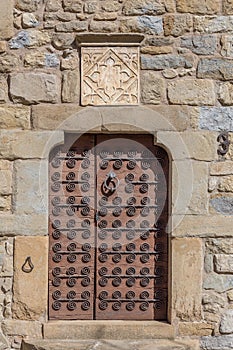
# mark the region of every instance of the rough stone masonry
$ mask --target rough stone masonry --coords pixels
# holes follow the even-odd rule
[[[58,141],[62,143],[64,128],[60,127],[71,115],[86,110],[80,104],[80,54],[76,39],[80,33],[92,34],[101,33],[139,33],[145,35],[140,48],[140,105],[168,120],[167,126],[158,126],[157,137],[170,142],[176,155],[175,163],[183,167],[182,180],[179,189],[176,180],[172,184],[172,191],[178,191],[185,199],[184,185],[189,186],[188,168],[191,164],[193,169],[192,196],[186,208],[173,210],[172,218],[179,223],[173,231],[171,240],[173,251],[171,260],[173,285],[172,290],[171,320],[177,339],[192,339],[197,341],[202,349],[215,350],[233,349],[233,112],[233,0],[4,0],[0,0],[0,255],[0,349],[19,349],[23,337],[42,339],[42,328],[47,319],[47,290],[43,287],[47,280],[46,259],[47,249],[47,171],[48,155],[43,151],[56,129]],[[25,255],[31,252],[34,246],[33,258],[41,267],[25,282],[20,269]],[[217,152],[218,143],[217,138],[221,131],[227,131],[231,142],[227,153],[223,156]],[[108,117],[103,110],[99,132],[109,131],[107,124]],[[175,145],[178,137],[182,139],[188,153]],[[26,289],[34,292],[25,294]],[[77,130],[83,127],[77,123]],[[142,114],[133,118],[143,118]],[[176,178],[175,169],[172,178]],[[69,130],[68,122],[65,128]]]

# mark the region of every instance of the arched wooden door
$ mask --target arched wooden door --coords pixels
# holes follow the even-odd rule
[[[63,146],[52,151],[50,157],[50,192],[49,203],[50,207],[49,228],[49,319],[101,319],[142,320],[165,320],[167,316],[168,264],[168,239],[166,229],[168,218],[168,184],[169,162],[167,154],[162,148],[155,146],[151,135],[83,135],[69,147],[68,142]]]

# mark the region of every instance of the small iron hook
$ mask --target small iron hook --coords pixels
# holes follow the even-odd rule
[[[25,260],[24,264],[22,266],[22,271],[26,273],[28,273],[32,272],[33,268],[34,270],[34,266],[33,264],[30,256],[28,256]]]

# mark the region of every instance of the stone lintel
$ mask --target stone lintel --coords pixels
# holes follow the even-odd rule
[[[142,42],[144,38],[143,34],[133,34],[128,33],[128,34],[117,33],[109,34],[96,33],[94,34],[78,34],[76,37],[77,45],[80,46],[139,46],[141,42]]]

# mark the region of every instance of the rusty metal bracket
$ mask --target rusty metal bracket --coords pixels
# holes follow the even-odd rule
[[[218,153],[219,155],[224,156],[228,153],[229,149],[230,142],[229,137],[229,136],[228,132],[221,132],[218,136],[217,141],[219,142]]]

